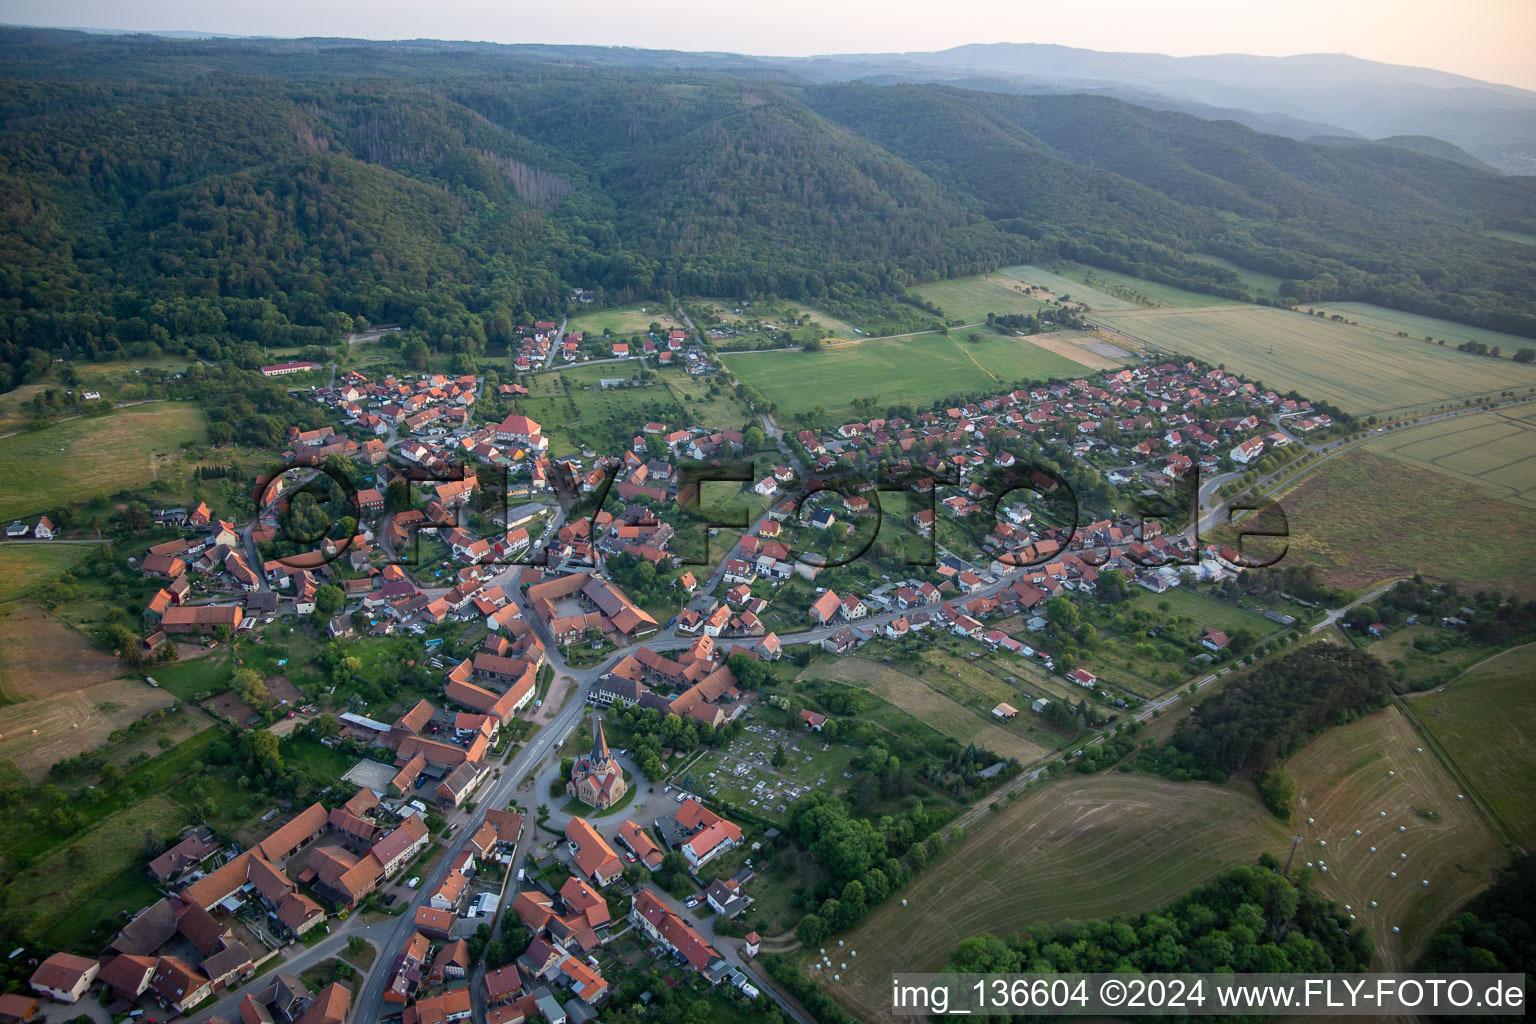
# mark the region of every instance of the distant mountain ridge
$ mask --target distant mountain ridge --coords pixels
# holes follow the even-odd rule
[[[334,339],[348,317],[410,324],[434,347],[471,360],[529,316],[561,311],[576,286],[618,302],[669,295],[786,296],[839,315],[897,316],[911,285],[1061,257],[1215,295],[1248,299],[1242,276],[1198,253],[1281,278],[1280,296],[1290,302],[1364,301],[1536,338],[1536,249],[1484,231],[1536,234],[1536,178],[1493,175],[1439,139],[1332,139],[1318,145],[1236,123],[1129,103],[1108,95],[919,83],[816,82],[792,69],[737,55],[411,41],[182,39],[0,29],[0,391],[47,371],[51,353],[107,357],[127,350],[194,351],[206,359],[259,360],[262,348]]]

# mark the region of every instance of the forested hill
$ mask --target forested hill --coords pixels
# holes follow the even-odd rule
[[[572,287],[600,288],[605,298],[769,292],[825,304],[900,294],[912,284],[1060,254],[1221,295],[1242,296],[1237,275],[1187,255],[1208,252],[1284,277],[1297,300],[1361,299],[1536,336],[1536,249],[1480,234],[1489,227],[1536,233],[1536,179],[1499,177],[1459,163],[1386,145],[1318,146],[1094,96],[1012,96],[931,86],[815,86],[722,60],[714,72],[584,62],[578,49],[516,54],[495,46],[340,41],[172,40],[33,30],[0,30],[0,390],[44,371],[52,354],[98,356],[155,349],[254,363],[266,346],[331,340],[355,318],[412,323],[438,348],[475,353],[533,315],[560,313]]]

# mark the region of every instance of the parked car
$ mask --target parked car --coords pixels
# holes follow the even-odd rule
[[[408,888],[415,889],[419,886],[420,882],[419,876],[414,876],[406,882]]]

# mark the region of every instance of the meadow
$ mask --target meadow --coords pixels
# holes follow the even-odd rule
[[[1536,676],[1536,645],[1528,644],[1484,660],[1453,681],[1435,690],[1407,699],[1410,710],[1429,731],[1478,796],[1511,831],[1516,841],[1528,849],[1536,845],[1536,792],[1529,782],[1536,773],[1536,696],[1530,684]]]
[[[597,381],[606,378],[627,378],[640,367],[636,362],[565,368],[561,371],[528,376],[530,397],[519,401],[519,410],[541,424],[555,454],[568,455],[589,447],[608,455],[618,429],[629,434],[639,431],[647,421],[654,420],[675,424],[681,421],[682,409],[671,391],[664,386],[602,388]]]
[[[1366,444],[1370,450],[1470,482],[1493,497],[1536,507],[1536,404],[1431,423],[1388,434]]]
[[[1536,595],[1536,549],[1528,541],[1536,527],[1536,508],[1497,499],[1468,500],[1466,485],[1455,478],[1370,451],[1356,449],[1328,460],[1307,473],[1298,485],[1278,497],[1286,512],[1291,536],[1285,564],[1315,564],[1329,583],[1353,589],[1379,580],[1418,573],[1437,580],[1453,580],[1472,593],[1489,586],[1526,596]]]
[[[953,337],[935,333],[906,338],[879,339],[813,353],[791,352],[741,353],[722,357],[732,373],[775,403],[778,417],[791,418],[823,406],[830,422],[853,418],[853,398],[876,397],[880,407],[907,401],[921,408],[954,394],[1000,390],[1016,382],[1075,378],[1087,372],[1085,366],[1022,340],[983,331],[981,341],[972,343],[964,330]]]
[[[710,377],[689,375],[685,370],[664,370],[659,372],[659,377],[679,406],[686,411],[690,421],[711,430],[730,429],[740,430],[753,418],[749,409],[736,397],[733,389],[723,386],[712,398],[709,393],[710,380],[719,380],[718,374]]]
[[[14,435],[0,445],[0,476],[7,484],[0,492],[0,520],[32,515],[72,502],[144,486],[154,478],[156,458],[205,437],[205,422],[202,412],[190,404],[161,402],[117,410],[109,415],[66,421],[36,432]]]
[[[947,318],[969,324],[984,322],[988,313],[1001,315],[1010,313],[1029,314],[1050,308],[1048,303],[1031,295],[1021,281],[1004,272],[927,283],[912,289],[922,298],[942,310]]]
[[[933,674],[931,679],[857,657],[820,657],[803,671],[801,678],[822,678],[847,683],[869,691],[961,743],[975,743],[999,755],[1029,762],[1049,752],[1047,747],[1025,736],[1025,728],[1033,723],[1023,717],[1004,723],[991,717],[990,711],[999,701],[1020,696],[998,680],[996,697],[987,695],[971,682]]]
[[[1492,880],[1507,860],[1507,851],[1470,799],[1458,799],[1460,787],[1399,710],[1391,706],[1355,723],[1329,730],[1288,761],[1286,767],[1295,778],[1298,794],[1295,819],[1302,842],[1296,853],[1297,863],[1312,862],[1319,891],[1350,909],[1378,945],[1374,969],[1389,971],[1409,970],[1435,930]]]
[[[1427,336],[1437,342],[1443,339],[1448,348],[1469,341],[1501,347],[1501,357],[1507,359],[1522,348],[1536,348],[1536,340],[1354,301],[1308,305],[1328,315],[1336,314],[1346,318],[1352,325],[1395,338],[1400,332],[1412,340],[1422,342]]]
[[[684,326],[666,312],[663,303],[653,302],[612,309],[599,310],[578,314],[568,320],[567,331],[580,331],[590,336],[602,334],[605,329],[617,335],[647,332],[650,323],[658,323],[662,329],[680,328]]]
[[[959,846],[931,865],[898,896],[887,901],[844,938],[848,948],[866,955],[851,957],[839,983],[817,976],[824,989],[864,1021],[900,1019],[890,1017],[890,971],[938,971],[963,938],[987,932],[1003,936],[1034,924],[1077,918],[1129,915],[1157,908],[1232,866],[1252,863],[1264,852],[1283,857],[1291,839],[1289,829],[1264,809],[1248,787],[1173,782],[1141,775],[1110,773],[1092,776],[1073,776],[1028,790],[1021,798],[1001,803],[1002,810],[973,825]]]
[[[23,596],[77,564],[92,552],[93,546],[89,544],[43,543],[11,543],[0,546],[0,605]]]
[[[1354,414],[1398,414],[1495,395],[1504,390],[1536,387],[1536,366],[1478,356],[1304,314],[1267,307],[1236,305],[1197,310],[1151,310],[1094,314],[1096,320],[1164,352],[1191,356],[1226,368],[1282,392],[1294,391]]]

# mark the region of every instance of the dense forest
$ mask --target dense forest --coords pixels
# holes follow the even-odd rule
[[[473,354],[508,341],[517,322],[565,310],[572,287],[596,289],[604,302],[657,296],[778,294],[835,311],[868,300],[901,301],[909,285],[1061,256],[1225,296],[1245,296],[1238,274],[1192,256],[1207,252],[1286,279],[1281,292],[1293,301],[1359,299],[1536,337],[1536,249],[1480,234],[1485,227],[1536,231],[1536,179],[1498,176],[1467,165],[1390,146],[1318,146],[1101,97],[1008,95],[935,86],[814,85],[735,68],[714,71],[615,66],[558,48],[514,52],[486,46],[334,40],[174,40],[7,28],[0,33],[0,352],[0,391],[44,374],[53,358],[169,354],[251,365],[272,349],[334,343],[341,333],[371,324],[405,322],[440,351]]]
[[[1219,782],[1238,772],[1254,772],[1267,804],[1283,817],[1290,815],[1286,778],[1275,766],[1320,732],[1383,706],[1389,697],[1392,674],[1376,657],[1352,647],[1321,642],[1305,644],[1291,656],[1265,662],[1196,705],[1165,746],[1142,751],[1140,766],[1176,779],[1201,778]]]
[[[1374,943],[1338,906],[1273,870],[1279,866],[1266,856],[1261,865],[1234,869],[1160,909],[1128,919],[1070,921],[1034,927],[1005,940],[988,934],[963,940],[950,960],[947,970],[981,973],[1092,972],[1168,972],[1351,973],[1366,970],[1374,954]]]
[[[1474,899],[1461,914],[1436,933],[1416,969],[1428,972],[1518,972],[1536,976],[1536,857],[1526,856],[1516,861],[1497,882]]]

